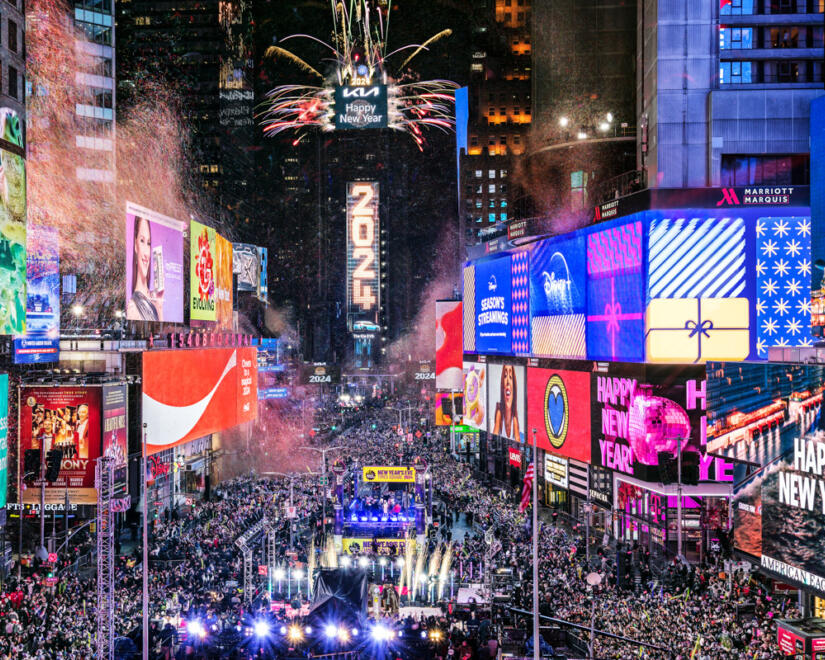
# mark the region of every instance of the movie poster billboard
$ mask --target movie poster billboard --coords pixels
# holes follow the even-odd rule
[[[487,365],[482,363],[464,362],[463,367],[464,382],[463,395],[463,424],[481,430],[487,430]]]
[[[8,440],[7,436],[8,432],[8,374],[0,374],[0,510],[6,506],[8,479]]]
[[[107,384],[102,387],[102,455],[114,459],[114,498],[124,497],[128,491],[127,479],[128,475],[127,418],[127,386],[123,384]]]
[[[25,154],[21,122],[16,112],[8,108],[0,108],[0,163],[2,171],[0,175],[0,335],[22,335],[26,329],[26,241],[27,223]]]
[[[435,337],[436,359],[436,373],[435,384],[437,390],[458,391],[462,389],[462,301],[441,300],[436,302],[436,322]]]
[[[80,505],[94,505],[97,501],[95,485],[95,464],[101,453],[101,387],[66,386],[62,387],[21,387],[19,412],[20,470],[26,449],[37,449],[46,452],[56,448],[64,452],[57,481],[46,485],[46,504],[62,504],[67,490],[70,503]],[[23,492],[23,502],[27,504],[39,503],[39,489],[28,489]]]
[[[260,272],[259,257],[257,247],[254,245],[242,243],[233,243],[233,271],[237,276],[237,290],[245,292],[257,292],[260,285]]]
[[[487,429],[491,434],[509,439],[515,442],[525,442],[526,432],[526,410],[525,399],[526,391],[525,366],[507,363],[505,364],[487,364],[488,388]]]
[[[591,376],[589,371],[576,371],[565,369],[530,367],[528,371],[527,403],[529,431],[527,442],[532,445],[533,429],[536,429],[536,441],[539,447],[550,452],[589,463],[591,459],[591,421],[590,398]]]
[[[233,314],[233,248],[232,243],[216,232],[215,239],[215,296],[217,329],[230,332],[234,329]]]
[[[184,223],[127,201],[126,208],[126,318],[130,320],[181,323],[183,319],[184,278],[183,267],[183,243]]]
[[[257,349],[253,347],[196,349],[147,352],[143,354],[143,381],[142,412],[147,435],[147,450],[150,455],[179,445],[194,439],[253,420],[257,415]]]
[[[702,442],[705,419],[705,367],[696,365],[682,367],[621,363],[611,363],[591,375],[591,459],[593,464],[647,481],[656,482],[661,481],[658,459],[658,452],[668,452],[676,457],[680,444],[682,452],[705,452]],[[706,473],[705,480],[713,477]]]
[[[14,338],[14,363],[21,364],[56,362],[59,355],[60,315],[59,239],[57,229],[35,225],[29,226],[27,235],[26,292],[26,335]]]
[[[216,257],[216,234],[215,230],[194,220],[190,220],[190,318],[194,320],[211,321],[216,321],[216,284],[215,279]]]

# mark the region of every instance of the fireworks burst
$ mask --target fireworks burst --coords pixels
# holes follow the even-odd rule
[[[369,0],[336,1],[332,0],[333,30],[332,44],[310,35],[298,34],[283,38],[280,43],[297,38],[307,39],[322,44],[331,54],[334,65],[332,74],[325,77],[315,68],[296,55],[280,46],[272,46],[266,52],[267,57],[286,59],[324,82],[321,86],[297,85],[281,85],[268,92],[259,115],[264,133],[272,137],[289,130],[297,133],[295,143],[300,142],[312,130],[331,131],[335,129],[335,107],[334,88],[346,85],[385,85],[387,90],[387,128],[407,132],[422,150],[425,143],[423,129],[434,128],[448,132],[454,130],[455,122],[453,109],[456,84],[446,80],[401,82],[402,73],[413,59],[432,44],[450,35],[452,30],[446,29],[434,35],[421,44],[409,44],[387,54],[387,40],[392,4],[391,0],[386,8],[371,6]],[[390,58],[412,51],[393,74],[390,69]]]

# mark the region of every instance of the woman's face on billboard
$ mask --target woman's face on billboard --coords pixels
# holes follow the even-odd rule
[[[135,244],[136,267],[138,267],[140,273],[144,278],[148,278],[151,256],[151,236],[148,221],[142,218],[139,220],[140,224]]]
[[[513,407],[514,377],[514,367],[505,364],[502,371],[502,380],[504,387],[504,401],[505,407],[509,409]]]

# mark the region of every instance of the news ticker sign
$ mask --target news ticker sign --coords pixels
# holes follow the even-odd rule
[[[369,321],[377,325],[379,320],[380,296],[380,268],[379,263],[380,245],[379,198],[379,184],[375,182],[349,182],[347,186],[347,303],[349,320]]]
[[[359,85],[357,86],[340,86],[335,88],[334,97],[335,125],[337,130],[387,128],[388,117],[387,87],[383,85]]]

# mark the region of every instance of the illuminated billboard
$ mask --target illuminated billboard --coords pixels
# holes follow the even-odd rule
[[[127,413],[127,386],[123,384],[107,384],[102,387],[102,455],[114,459],[114,497],[119,498],[124,496],[128,491],[127,479],[128,475]]]
[[[253,347],[240,348],[151,351],[143,353],[143,421],[146,426],[148,454],[152,454],[184,443],[190,440],[255,419],[257,415],[257,349]]]
[[[532,445],[533,429],[536,429],[536,442],[540,448],[587,463],[591,461],[590,399],[591,375],[589,371],[575,371],[566,369],[538,368],[530,367],[528,371],[528,381],[527,400],[529,431],[527,442]]]
[[[256,247],[258,255],[259,277],[259,281],[257,289],[257,295],[260,300],[266,302],[268,297],[268,283],[267,279],[268,265],[268,250],[266,247]]]
[[[488,386],[487,429],[491,434],[509,439],[516,442],[525,442],[527,415],[525,403],[526,387],[524,366],[512,364],[487,364],[487,370]]]
[[[436,392],[435,419],[436,426],[451,426],[462,423],[463,396],[462,392]]]
[[[463,407],[463,424],[482,430],[487,430],[487,365],[482,363],[464,362],[463,367],[464,376]]]
[[[474,353],[476,350],[476,324],[477,326],[475,311],[475,266],[471,264],[464,267],[462,280],[463,302],[463,351],[466,353]]]
[[[97,501],[95,485],[95,464],[101,453],[101,388],[80,386],[54,387],[21,387],[19,412],[20,468],[26,449],[39,449],[46,452],[59,448],[63,453],[58,480],[46,485],[46,504],[63,503],[67,492],[71,504],[94,505]],[[23,491],[23,502],[27,504],[39,503],[39,489],[35,488]]]
[[[216,256],[216,230],[191,219],[190,224],[190,318],[194,320],[216,321],[216,284],[215,280]]]
[[[25,155],[22,128],[18,115],[10,108],[1,108],[0,113],[0,164],[2,168],[2,184],[0,188],[0,335],[22,335],[26,329],[26,263],[27,199]]]
[[[179,221],[127,202],[126,207],[126,319],[135,320],[181,323],[183,319],[184,274],[183,269],[183,236],[185,224]]]
[[[233,243],[233,271],[237,276],[237,290],[245,292],[258,292],[260,285],[260,269],[258,249],[255,245],[241,243]]]
[[[334,99],[335,126],[336,130],[383,128],[387,128],[388,118],[387,86],[378,84],[373,85],[353,86],[340,86],[335,88]]]
[[[380,258],[379,184],[375,182],[349,182],[347,186],[347,223],[346,232],[347,266],[347,298],[348,322],[351,329],[358,325],[371,324],[376,330],[379,326],[380,294]]]
[[[436,358],[436,389],[458,391],[462,389],[462,301],[436,301],[436,323],[435,336]]]
[[[489,353],[510,354],[512,350],[511,320],[512,298],[510,256],[478,262],[475,267],[476,292],[475,299],[476,329],[476,350],[480,353]]]
[[[57,362],[59,355],[60,313],[59,239],[57,229],[33,225],[28,228],[27,236],[26,291],[26,335],[14,338],[14,363],[19,364]]]
[[[233,318],[233,250],[232,243],[216,232],[215,239],[215,297],[217,329],[228,331],[232,331],[234,327]]]
[[[0,374],[0,510],[6,506],[8,478],[8,403],[9,399],[8,384],[8,374]]]

